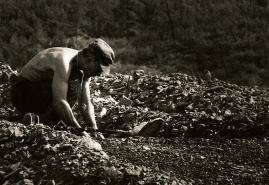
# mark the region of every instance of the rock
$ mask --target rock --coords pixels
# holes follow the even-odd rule
[[[24,179],[20,181],[18,181],[20,182],[16,184],[23,185],[34,185],[33,181],[29,179]]]
[[[134,127],[132,131],[133,135],[138,135],[139,131],[140,132],[143,127],[145,127],[148,122],[143,122],[137,126]]]
[[[149,151],[151,149],[147,146],[144,146],[142,147],[144,151]]]
[[[121,173],[117,168],[116,170],[115,166],[110,166],[112,167],[106,167],[105,170],[105,175],[109,178],[120,178],[118,177],[122,175],[122,171]]]
[[[144,76],[145,73],[144,70],[135,70],[133,73],[133,79],[136,80],[143,76]]]
[[[79,144],[85,146],[89,149],[91,150],[102,151],[102,147],[101,146],[98,142],[94,140],[90,137],[85,137],[85,136],[80,140]]]
[[[72,151],[73,150],[73,146],[70,144],[61,144],[63,145],[59,145],[60,152],[61,151]]]
[[[137,126],[134,127],[133,132],[132,130],[133,135],[137,135],[146,137],[155,136],[160,132],[160,130],[164,123],[164,120],[160,119],[162,118],[158,118],[156,119],[155,119],[151,121],[147,122],[143,122]]]
[[[101,117],[99,118],[103,118],[107,113],[107,109],[103,107],[101,111],[99,116]]]
[[[204,130],[206,127],[206,125],[204,124],[198,124],[195,126],[195,130],[196,129],[200,131]]]
[[[142,170],[140,167],[136,167],[133,169],[127,169],[129,168],[125,169],[124,174],[125,178],[127,176],[128,177],[132,177],[136,178],[140,177]]]
[[[172,135],[170,136],[178,136],[180,132],[179,129],[172,129],[170,134]]]
[[[180,131],[184,133],[188,130],[188,127],[183,125],[180,127]]]
[[[160,118],[156,118],[158,119],[155,119],[151,121],[144,125],[138,133],[138,135],[146,137],[155,136],[159,133],[161,129],[164,124],[164,120]]]
[[[131,100],[125,96],[123,95],[121,99],[119,101],[119,105],[130,106],[133,104],[132,100]]]
[[[54,180],[41,180],[40,185],[55,185],[56,184]]]
[[[8,73],[4,72],[0,77],[0,81],[1,83],[0,84],[4,84],[9,82],[9,78],[10,78]]]

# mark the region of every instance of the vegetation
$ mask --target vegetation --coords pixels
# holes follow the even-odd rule
[[[116,51],[118,62],[122,65],[128,64],[141,65],[156,65],[160,71],[169,73],[174,72],[183,72],[199,76],[206,70],[210,70],[215,77],[239,84],[269,86],[269,64],[268,60],[269,42],[269,11],[268,0],[237,1],[233,0],[168,0],[85,0],[41,0],[37,1],[31,0],[1,0],[0,5],[0,57],[14,68],[19,68],[27,62],[35,53],[44,48],[56,46],[64,46],[81,49],[92,37],[102,37],[108,41]]]

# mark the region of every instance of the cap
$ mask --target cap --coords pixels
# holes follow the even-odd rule
[[[97,39],[95,39],[91,44],[90,42],[89,47],[93,48],[94,50],[94,54],[96,58],[100,64],[101,65],[108,66],[113,63],[114,59],[115,59],[115,55],[113,49],[103,40],[99,38]]]

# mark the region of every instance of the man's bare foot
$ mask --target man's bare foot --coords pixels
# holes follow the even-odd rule
[[[26,125],[35,124],[39,124],[39,116],[36,114],[32,113],[28,113],[24,115],[22,119],[22,124]]]

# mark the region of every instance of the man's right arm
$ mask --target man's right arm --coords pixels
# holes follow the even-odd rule
[[[68,83],[68,79],[65,79],[62,77],[57,73],[56,72],[53,78],[52,86],[53,106],[53,107],[55,110],[60,119],[64,121],[67,125],[72,126],[76,128],[81,128],[81,127],[74,116],[71,108],[67,100]]]

